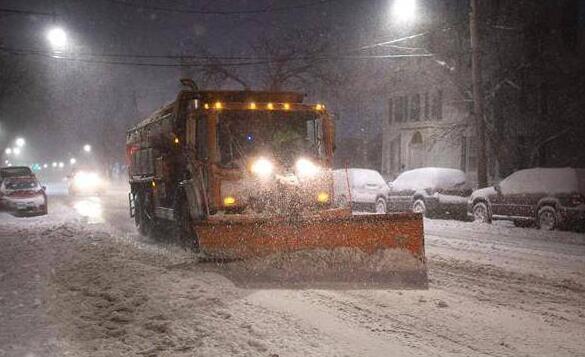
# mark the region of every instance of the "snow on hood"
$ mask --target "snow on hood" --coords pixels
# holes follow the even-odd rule
[[[486,197],[490,195],[495,194],[496,192],[495,188],[493,186],[489,186],[491,187],[488,187],[476,190],[472,193],[471,198],[471,199],[479,197]]]

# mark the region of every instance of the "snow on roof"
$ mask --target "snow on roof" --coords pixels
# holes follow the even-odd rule
[[[407,171],[398,176],[398,177],[393,183],[393,189],[398,191],[403,190],[417,190],[429,188],[449,188],[458,185],[465,184],[466,180],[465,174],[462,170],[448,168],[426,167]]]

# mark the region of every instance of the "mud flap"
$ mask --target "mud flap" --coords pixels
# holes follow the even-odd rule
[[[235,216],[213,217],[194,227],[199,237],[201,250],[209,256],[221,258],[230,262],[217,265],[218,269],[238,285],[249,287],[322,288],[427,288],[427,280],[422,215],[410,213],[400,214],[370,215],[354,216],[325,215],[306,217],[265,217]]]

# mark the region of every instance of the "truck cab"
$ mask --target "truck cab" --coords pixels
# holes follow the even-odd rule
[[[303,95],[295,92],[213,91],[183,90],[176,99],[127,132],[127,148],[131,189],[131,205],[137,221],[153,219],[175,220],[184,216],[196,221],[215,214],[283,212],[311,209],[317,210],[331,206],[332,184],[331,168],[333,151],[333,122],[322,104],[302,104]]]

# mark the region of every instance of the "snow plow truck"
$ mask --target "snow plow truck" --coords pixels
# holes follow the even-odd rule
[[[127,153],[129,164],[130,212],[141,234],[149,235],[162,227],[181,243],[188,244],[205,257],[224,262],[232,262],[234,275],[245,275],[249,282],[266,278],[283,282],[290,286],[325,286],[330,283],[350,287],[390,286],[395,284],[427,286],[422,215],[413,213],[370,215],[352,215],[350,208],[334,206],[332,169],[334,149],[334,121],[323,104],[303,104],[304,95],[296,92],[228,91],[199,90],[193,80],[183,79],[183,88],[172,103],[165,105],[127,132]]]

